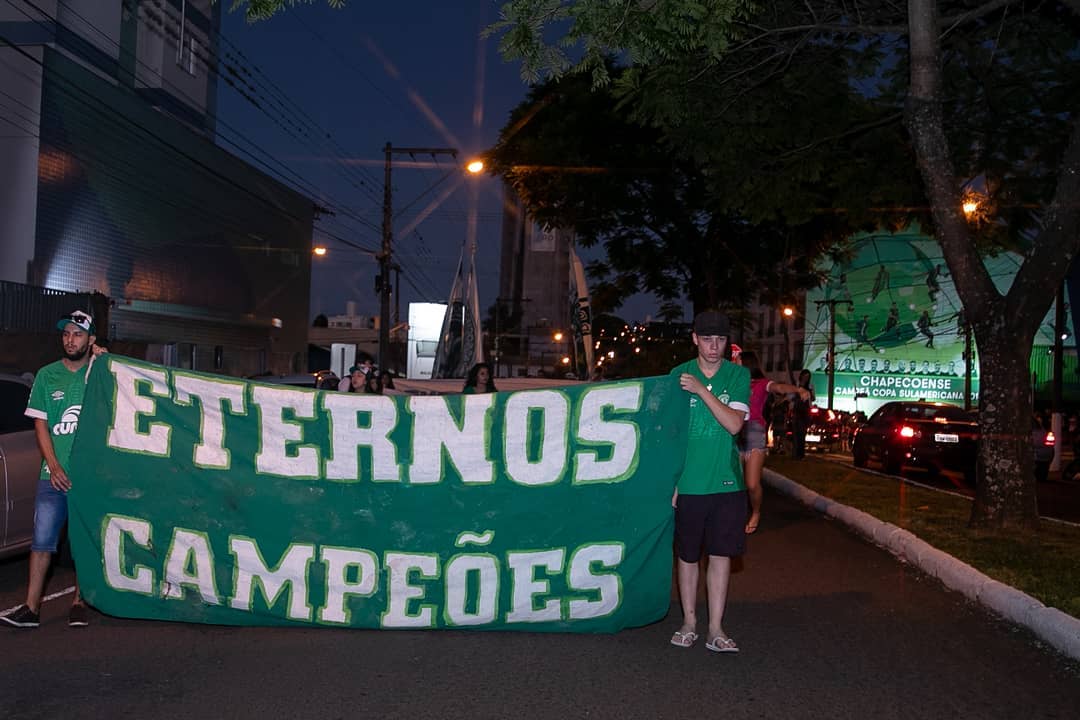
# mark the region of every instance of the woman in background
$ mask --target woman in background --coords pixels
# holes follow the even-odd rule
[[[383,394],[383,384],[379,374],[373,370],[367,373],[364,385],[364,393],[371,394]]]
[[[743,461],[744,480],[747,487],[751,510],[745,531],[749,535],[756,531],[759,523],[763,496],[761,480],[766,444],[766,429],[767,425],[764,413],[767,397],[770,392],[780,394],[797,393],[802,400],[810,399],[810,390],[789,384],[770,380],[762,372],[757,354],[752,351],[742,351],[740,359],[742,365],[750,371],[751,380],[749,420],[745,423],[741,436],[741,453]]]
[[[462,391],[463,394],[474,394],[496,392],[497,390],[493,381],[490,366],[486,363],[481,362],[474,365],[470,370]]]

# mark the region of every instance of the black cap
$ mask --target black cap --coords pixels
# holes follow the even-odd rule
[[[729,319],[726,315],[720,312],[712,310],[708,310],[700,313],[694,318],[693,329],[696,334],[703,337],[712,336],[721,336],[728,337],[730,333]]]

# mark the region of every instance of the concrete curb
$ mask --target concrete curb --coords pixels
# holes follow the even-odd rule
[[[1028,628],[1039,638],[1073,659],[1080,660],[1080,620],[1052,607],[1048,607],[1033,597],[989,577],[967,564],[935,548],[908,531],[878,519],[864,512],[834,501],[811,490],[772,470],[763,469],[763,481],[767,486],[799,501],[818,512],[845,524],[873,543],[884,548],[901,560],[940,580],[945,586],[984,606],[1009,621]]]

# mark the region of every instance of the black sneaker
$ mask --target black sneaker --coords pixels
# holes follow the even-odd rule
[[[86,605],[80,602],[72,605],[69,612],[69,627],[86,627],[89,623],[88,609]]]
[[[0,616],[0,621],[12,626],[22,628],[36,628],[40,625],[39,614],[32,611],[26,604],[18,606],[14,611],[6,615]]]

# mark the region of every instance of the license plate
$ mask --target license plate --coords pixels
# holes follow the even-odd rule
[[[935,433],[934,440],[935,438],[935,442],[944,443],[959,443],[959,438],[957,434],[941,433]]]
[[[821,436],[816,434],[807,434],[804,439],[808,442],[821,442]]]

